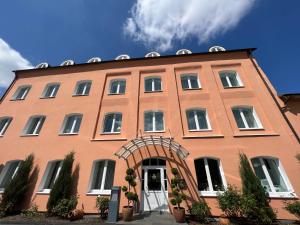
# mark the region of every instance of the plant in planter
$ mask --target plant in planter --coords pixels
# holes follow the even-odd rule
[[[194,220],[201,223],[206,223],[208,222],[208,218],[210,214],[210,208],[204,200],[200,200],[199,202],[194,202],[189,210],[192,218]]]
[[[108,197],[100,196],[101,195],[97,196],[96,201],[96,206],[100,213],[100,216],[103,220],[106,217],[108,209],[109,209],[109,199]]]
[[[126,174],[125,179],[128,183],[128,185],[122,187],[122,191],[124,192],[128,202],[127,206],[124,206],[122,210],[122,214],[124,222],[125,221],[131,221],[133,217],[133,213],[134,203],[138,201],[138,195],[130,190],[136,186],[136,180],[135,182],[136,176],[134,171],[131,167],[126,170]]]
[[[184,179],[182,179],[180,175],[178,170],[176,168],[172,168],[171,171],[174,176],[171,180],[171,184],[173,199],[170,200],[171,204],[175,206],[173,210],[174,215],[176,222],[183,223],[185,220],[185,209],[180,206],[183,200],[186,200],[186,195],[183,193],[182,192],[185,188],[186,190],[186,183]]]

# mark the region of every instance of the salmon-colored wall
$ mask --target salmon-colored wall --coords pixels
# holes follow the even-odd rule
[[[300,138],[300,99],[299,97],[297,98],[292,98],[286,101],[285,106],[284,104],[283,110],[287,117],[291,123],[293,127],[297,133]]]
[[[40,210],[45,210],[48,195],[36,193],[40,184],[48,162],[57,159],[62,159],[69,151],[75,151],[75,164],[80,166],[78,183],[79,207],[83,204],[87,213],[96,213],[95,202],[96,196],[86,195],[93,161],[99,159],[111,159],[116,161],[114,185],[121,186],[125,184],[124,178],[126,168],[131,165],[140,174],[140,165],[143,158],[159,156],[167,159],[167,174],[170,181],[170,166],[178,166],[189,184],[188,195],[190,200],[198,198],[194,160],[201,157],[210,156],[221,160],[227,184],[240,185],[238,152],[245,152],[249,158],[260,156],[278,157],[297,195],[300,196],[300,184],[299,179],[300,165],[293,156],[300,151],[298,143],[246,52],[236,52],[234,53],[221,53],[210,55],[190,55],[182,57],[159,58],[134,61],[122,61],[55,68],[33,70],[17,72],[18,78],[6,95],[0,105],[0,116],[12,116],[13,120],[3,137],[0,137],[0,165],[14,159],[24,159],[27,154],[34,153],[36,157],[35,163],[39,170],[32,200],[38,205]],[[151,146],[142,148],[129,157],[127,161],[120,159],[114,155],[122,146],[141,135],[150,135],[143,130],[144,110],[162,110],[164,114],[165,131],[150,134],[174,138],[174,141],[182,145],[190,154],[184,161],[160,146]],[[236,105],[253,105],[264,129],[239,131],[230,108]],[[207,109],[212,130],[203,132],[189,132],[185,111],[194,107],[201,107]],[[101,134],[104,115],[109,112],[120,112],[123,114],[121,134]],[[83,117],[78,135],[58,135],[64,118],[68,113],[82,113]],[[30,116],[39,114],[47,116],[39,136],[21,137],[21,132]],[[222,70],[236,70],[245,86],[241,88],[224,89],[217,73]],[[201,90],[182,90],[180,78],[181,73],[198,73],[201,85]],[[144,93],[144,77],[156,75],[162,76],[162,92]],[[108,95],[110,81],[117,78],[126,79],[126,93],[122,95]],[[91,80],[92,84],[89,96],[72,97],[76,83],[81,80]],[[60,82],[61,85],[55,98],[42,100],[40,97],[46,85],[51,82]],[[18,87],[27,84],[33,85],[25,100],[19,101],[11,101],[12,96]],[[294,218],[283,209],[283,199],[272,199],[272,206],[278,209],[278,218]],[[220,214],[215,197],[208,197],[207,200],[215,216]],[[138,178],[137,193],[140,194],[140,182]],[[124,194],[120,206],[125,204]]]

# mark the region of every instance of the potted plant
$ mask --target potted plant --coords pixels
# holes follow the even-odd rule
[[[126,199],[127,197],[128,202],[127,206],[124,206],[122,210],[122,216],[124,221],[131,221],[133,217],[133,213],[134,203],[138,201],[138,196],[136,193],[132,192],[131,193],[132,188],[136,186],[136,180],[135,182],[136,176],[134,171],[131,167],[126,170],[126,174],[125,179],[128,183],[128,185],[122,187],[122,190],[125,194]]]
[[[96,199],[96,206],[98,210],[100,213],[101,220],[102,219],[104,219],[106,217],[108,209],[109,209],[109,198],[105,196],[102,196],[98,195]]]
[[[186,183],[184,179],[182,179],[177,169],[173,167],[171,171],[175,178],[171,179],[171,184],[173,199],[170,200],[171,204],[175,206],[173,210],[173,212],[176,222],[181,223],[185,222],[185,209],[181,207],[180,206],[183,200],[186,200],[186,195],[183,193],[182,192],[185,188],[186,190]]]

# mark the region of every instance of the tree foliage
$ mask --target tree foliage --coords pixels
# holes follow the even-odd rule
[[[170,201],[173,206],[177,205],[178,209],[182,208],[180,206],[183,200],[186,200],[186,196],[183,192],[184,189],[186,189],[186,184],[185,180],[181,177],[177,168],[172,168],[171,171],[174,177],[171,180],[171,184],[173,199]]]
[[[127,207],[130,207],[130,204],[138,201],[138,195],[130,190],[136,186],[136,180],[135,182],[136,176],[136,175],[133,169],[132,168],[128,168],[126,171],[126,174],[125,179],[128,183],[128,185],[122,187],[122,191],[125,193],[125,197],[128,199],[128,203]]]

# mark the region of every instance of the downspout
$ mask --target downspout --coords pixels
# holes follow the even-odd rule
[[[282,110],[282,109],[276,97],[270,88],[267,82],[264,77],[261,73],[258,67],[253,58],[252,54],[251,50],[249,53],[248,51],[249,57],[254,66],[256,70],[263,82],[267,89],[274,101],[282,115],[285,120],[293,133],[295,136],[299,144],[300,144],[300,138],[297,133],[293,126],[285,114]]]

